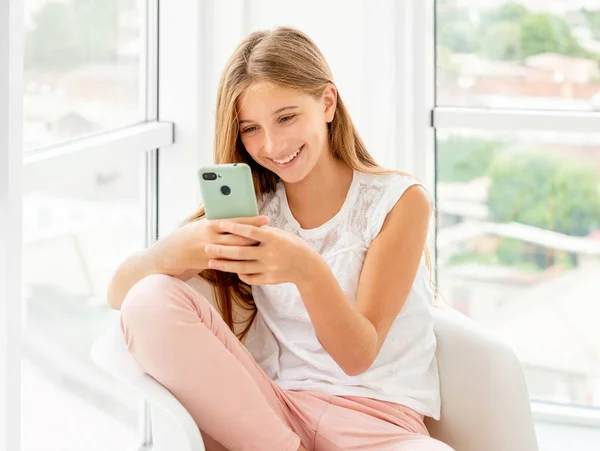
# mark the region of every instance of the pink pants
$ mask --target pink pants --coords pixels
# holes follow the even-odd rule
[[[208,450],[225,450],[296,451],[301,444],[309,450],[325,451],[342,450],[380,450],[451,451],[450,447],[430,437],[423,423],[423,416],[404,406],[363,397],[333,396],[318,392],[281,389],[262,371],[249,352],[226,325],[215,308],[193,288],[178,279],[164,275],[152,275],[138,282],[127,295],[121,310],[121,325],[128,348],[146,372],[169,390],[191,414],[201,431]]]

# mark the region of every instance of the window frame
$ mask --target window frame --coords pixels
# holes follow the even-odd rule
[[[20,362],[21,337],[20,333],[22,309],[21,300],[21,222],[22,203],[21,194],[22,174],[21,169],[22,147],[22,100],[23,78],[22,74],[23,48],[23,8],[21,0],[10,0],[0,3],[0,448],[18,450],[20,446],[21,413],[20,402],[21,373]]]
[[[540,131],[547,131],[571,133],[595,133],[600,133],[600,113],[592,112],[568,112],[531,110],[464,108],[436,107],[433,111],[433,127],[447,129],[457,128],[462,129],[483,129],[493,131],[529,132]]]

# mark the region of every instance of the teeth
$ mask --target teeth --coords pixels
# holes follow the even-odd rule
[[[272,160],[279,164],[284,164],[288,163],[294,159],[298,154],[300,150],[300,147],[298,150],[287,158],[283,160]]]

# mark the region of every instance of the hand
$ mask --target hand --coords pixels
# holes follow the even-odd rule
[[[251,239],[259,242],[259,246],[241,246],[226,244],[210,244],[205,246],[206,253],[211,257],[208,267],[226,272],[237,273],[240,279],[250,285],[270,285],[284,283],[291,283],[298,284],[304,279],[306,270],[311,264],[311,259],[318,255],[301,238],[282,230],[267,226],[258,227],[251,225],[222,221],[220,226],[223,230],[241,238]]]
[[[219,227],[221,220],[214,220],[200,219],[200,220],[188,223],[177,229],[167,236],[158,241],[150,250],[157,261],[163,273],[175,276],[179,276],[187,271],[193,270],[197,273],[208,268],[208,258],[204,248],[208,244],[214,244],[236,246],[249,246],[256,245],[257,241],[249,238],[230,234]],[[268,218],[264,216],[228,219],[232,224],[236,224],[255,227],[259,227],[268,223]]]

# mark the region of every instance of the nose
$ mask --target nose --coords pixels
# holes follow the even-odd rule
[[[263,152],[268,155],[276,155],[280,146],[279,139],[277,135],[272,131],[265,129],[264,132],[263,148]]]

